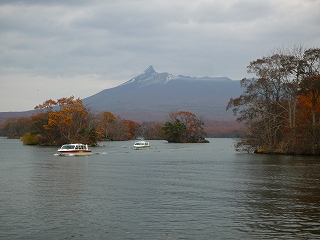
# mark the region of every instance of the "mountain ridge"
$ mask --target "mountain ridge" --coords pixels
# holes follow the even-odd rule
[[[242,92],[239,80],[232,80],[226,77],[193,77],[180,75],[176,76],[167,72],[157,73],[151,64],[147,69],[131,79],[115,87],[103,90],[86,98],[82,99],[84,104],[96,112],[108,111],[124,119],[128,119],[139,122],[148,121],[164,121],[169,112],[174,110],[185,111],[189,111],[204,118],[212,120],[234,120],[235,118],[231,111],[226,112],[225,108],[231,98],[239,97]],[[23,116],[27,117],[32,115],[33,110],[22,112],[0,112],[0,121],[3,121],[10,117],[19,117]]]
[[[176,76],[166,72],[160,73],[156,72],[151,64],[147,69],[137,76],[114,88],[104,90],[87,98],[83,99],[84,103],[98,110],[106,110],[127,119],[138,121],[144,121],[143,117],[154,120],[159,119],[164,120],[169,112],[173,110],[179,110],[190,111],[198,115],[204,116],[208,118],[223,118],[232,116],[232,113],[227,113],[225,109],[231,97],[237,97],[241,94],[239,81],[230,79],[226,77],[203,77],[199,78],[180,75]]]
[[[172,74],[166,72],[160,73],[156,72],[153,67],[151,64],[147,69],[137,76],[118,86],[127,85],[125,84],[135,83],[143,85],[146,85],[160,83],[164,84],[170,81],[179,80],[197,80],[218,81],[232,81],[232,80],[226,77],[216,77],[212,78],[207,76],[198,78],[197,77],[193,77],[181,75],[175,76]],[[146,83],[147,81],[147,84],[143,84],[141,83]]]

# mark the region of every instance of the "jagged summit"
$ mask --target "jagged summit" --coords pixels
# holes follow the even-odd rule
[[[154,69],[152,65],[150,65],[146,70],[141,73],[141,76],[143,74],[148,75],[152,75],[157,73]]]
[[[128,81],[121,85],[132,84],[136,84],[140,86],[140,87],[152,84],[161,83],[165,83],[171,79],[175,78],[174,77],[174,76],[168,73],[159,73],[155,71],[152,65],[150,65],[147,69],[142,72],[142,73]]]
[[[163,72],[164,73],[159,73],[155,71],[152,65],[150,65],[147,69],[142,72],[142,73],[126,82],[120,85],[134,84],[136,86],[143,87],[152,84],[165,84],[169,82],[171,80],[183,80],[187,81],[194,80],[215,81],[232,81],[232,80],[226,77],[203,77],[197,78],[199,77],[193,77],[185,76],[181,75],[175,76],[169,73]]]

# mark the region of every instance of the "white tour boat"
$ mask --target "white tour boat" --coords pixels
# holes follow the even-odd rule
[[[143,141],[138,141],[134,143],[133,147],[135,150],[142,149],[149,149],[150,147],[150,146],[149,142]]]
[[[68,144],[62,145],[60,149],[58,149],[59,154],[62,155],[67,155],[71,156],[78,155],[88,155],[92,154],[90,149],[89,151],[89,149],[87,144],[76,143],[72,144]]]

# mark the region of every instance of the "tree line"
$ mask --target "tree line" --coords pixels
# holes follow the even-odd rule
[[[246,71],[256,76],[250,79],[246,78],[242,79],[240,83],[245,91],[236,99],[231,98],[227,106],[227,110],[232,109],[234,113],[238,116],[237,120],[246,124],[248,130],[246,135],[239,139],[237,146],[240,150],[252,152],[263,153],[294,154],[320,155],[320,48],[311,48],[307,49],[302,46],[295,46],[289,49],[277,49],[267,56],[249,63]]]
[[[90,108],[84,106],[80,98],[75,99],[74,96],[67,98],[61,98],[56,101],[50,99],[35,107],[36,113],[30,117],[12,118],[8,118],[1,126],[2,132],[9,138],[21,138],[24,144],[29,145],[47,145],[58,146],[66,143],[79,142],[93,146],[102,141],[109,140],[113,140],[121,141],[139,138],[150,139],[164,139],[170,142],[205,142],[204,135],[204,124],[195,114],[185,111],[173,111],[169,113],[168,121],[164,124],[159,122],[146,122],[139,124],[131,120],[122,119],[107,111],[98,113],[93,113]]]

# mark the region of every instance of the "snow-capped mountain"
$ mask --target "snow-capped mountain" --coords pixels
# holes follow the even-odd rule
[[[188,111],[209,120],[218,120],[224,119],[236,120],[231,111],[226,112],[225,108],[231,98],[239,97],[242,92],[239,81],[234,81],[226,77],[219,77],[215,78],[207,77],[192,77],[180,75],[176,76],[169,73],[157,73],[151,65],[147,69],[137,76],[116,87],[104,90],[87,98],[83,99],[83,103],[92,109],[99,112],[108,111],[124,119],[130,119],[138,122],[149,121],[165,121],[168,114],[171,110]],[[28,117],[35,111],[31,110],[24,112],[6,112],[0,113],[0,121],[4,121],[10,117]]]
[[[199,78],[186,76],[181,75],[175,76],[169,73],[163,72],[165,73],[159,73],[155,71],[152,65],[151,65],[144,71],[139,75],[124,83],[120,85],[120,86],[128,84],[135,84],[140,86],[138,87],[148,86],[146,85],[155,84],[164,84],[168,82],[168,81],[177,80],[200,80],[219,81],[230,81],[232,80],[226,77],[215,77],[217,78],[203,77]]]
[[[149,66],[148,68],[139,75],[126,82],[123,84],[121,85],[132,84],[136,84],[140,86],[144,86],[152,84],[163,83],[165,83],[174,77],[172,74],[166,73],[158,73],[154,70],[153,66]]]
[[[147,69],[137,76],[122,84],[116,87],[104,90],[83,100],[84,103],[93,109],[101,111],[108,111],[125,119],[130,119],[136,121],[142,121],[161,120],[165,119],[169,112],[173,110],[189,111],[199,116],[203,116],[206,118],[233,117],[231,111],[226,112],[225,109],[231,97],[238,97],[242,92],[239,81],[234,81],[226,77],[219,77],[215,78],[207,77],[190,77],[181,75],[175,76],[169,73],[157,73],[151,65]]]

